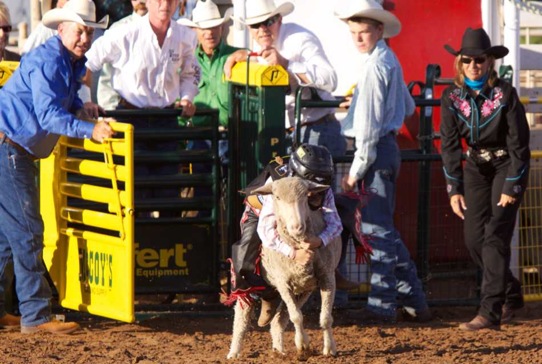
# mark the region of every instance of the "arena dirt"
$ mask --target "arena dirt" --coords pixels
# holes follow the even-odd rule
[[[270,337],[268,331],[254,325],[245,342],[243,359],[226,361],[231,336],[233,311],[228,309],[223,310],[171,312],[137,312],[138,321],[130,325],[85,314],[66,312],[66,318],[77,320],[83,329],[69,336],[55,336],[48,334],[23,335],[16,331],[0,330],[0,363],[34,363],[38,364],[61,363],[117,364],[222,363],[297,363],[291,324],[286,335],[287,357],[280,357],[270,352]],[[355,318],[360,311],[355,308],[334,311],[334,333],[338,348],[338,357],[326,358],[319,354],[322,344],[321,333],[317,324],[317,311],[306,311],[306,325],[310,336],[313,353],[305,362],[312,363],[426,364],[459,363],[542,363],[542,303],[528,303],[511,324],[502,326],[501,331],[463,332],[456,327],[462,322],[470,320],[475,313],[475,307],[431,307],[435,319],[426,325],[401,321],[395,325],[369,326]]]

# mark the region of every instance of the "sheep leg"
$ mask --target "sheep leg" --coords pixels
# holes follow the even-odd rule
[[[288,313],[285,305],[281,302],[279,307],[278,307],[277,311],[270,324],[270,332],[272,339],[272,347],[273,351],[285,355],[284,346],[284,342],[283,338],[286,327],[289,321]]]
[[[232,339],[230,350],[227,356],[227,359],[234,359],[239,358],[242,348],[242,343],[250,322],[251,313],[253,309],[253,305],[247,305],[246,307],[242,307],[241,302],[237,301],[235,305],[234,312],[233,330]]]
[[[323,332],[323,356],[337,356],[336,344],[333,336],[332,327],[333,322],[332,311],[336,290],[334,272],[330,272],[322,283],[320,292],[321,296],[320,326]]]
[[[299,297],[298,302],[298,306],[300,310],[308,300],[312,293],[311,291],[307,291],[309,292],[305,292]],[[303,349],[308,351],[309,347],[309,338],[307,333],[304,329],[303,332]]]
[[[308,336],[304,330],[303,321],[303,314],[301,308],[293,294],[293,293],[286,288],[282,287],[278,289],[283,301],[287,308],[290,319],[294,326],[295,332],[295,344],[298,352],[302,352],[309,347],[309,341]]]

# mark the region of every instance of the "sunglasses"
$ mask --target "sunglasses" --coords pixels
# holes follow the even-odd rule
[[[0,26],[0,28],[3,32],[8,33],[12,31],[12,26],[10,25],[6,25],[4,26]]]
[[[482,56],[478,57],[473,57],[475,58],[466,57],[462,57],[460,58],[460,62],[464,64],[469,64],[473,61],[477,64],[483,64],[487,59],[486,57]]]
[[[256,24],[252,24],[248,26],[252,29],[259,29],[262,25],[266,27],[270,27],[278,21],[279,17],[279,15],[276,15],[264,21]]]

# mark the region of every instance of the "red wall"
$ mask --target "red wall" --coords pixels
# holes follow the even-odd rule
[[[453,56],[444,49],[444,44],[449,44],[455,49],[460,48],[461,39],[464,32],[467,27],[477,28],[482,27],[480,0],[417,0],[413,1],[397,0],[386,0],[384,4],[385,8],[393,12],[402,23],[402,30],[399,35],[390,39],[389,44],[397,55],[402,65],[406,84],[412,81],[421,81],[425,83],[426,68],[428,64],[438,64],[441,68],[441,77],[448,78],[453,77],[453,70],[452,66]],[[401,133],[405,138],[402,142],[413,141],[415,147],[417,143],[416,140],[418,116],[407,122]],[[438,107],[434,111],[438,119]],[[435,97],[440,97],[440,89]],[[434,126],[438,129],[438,120]]]
[[[427,64],[438,64],[441,68],[441,77],[450,79],[453,75],[453,56],[442,47],[448,43],[455,49],[460,48],[461,39],[466,27],[478,28],[482,26],[480,0],[385,0],[384,7],[392,12],[402,21],[402,30],[399,35],[389,40],[389,44],[398,56],[404,71],[405,82],[418,81],[425,82]],[[432,168],[431,190],[423,192],[430,194],[430,246],[429,255],[431,263],[469,259],[463,243],[461,220],[454,215],[449,206],[440,162],[433,162]],[[413,257],[416,257],[417,241],[417,215],[418,169],[417,163],[403,163],[399,180],[396,213],[396,224]],[[418,138],[419,108],[415,115],[406,121],[398,139],[402,149],[418,149]],[[433,111],[434,130],[438,132],[440,108],[435,107]],[[435,98],[439,98],[444,86],[436,88]],[[419,94],[420,88],[415,88],[414,95]]]

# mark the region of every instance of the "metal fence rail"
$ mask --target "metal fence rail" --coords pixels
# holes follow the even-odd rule
[[[532,154],[532,160],[529,181],[529,185],[525,193],[519,212],[518,243],[513,247],[511,269],[522,282],[525,300],[530,301],[538,301],[542,300],[542,284],[541,280],[542,266],[542,160],[542,151],[534,151]]]

